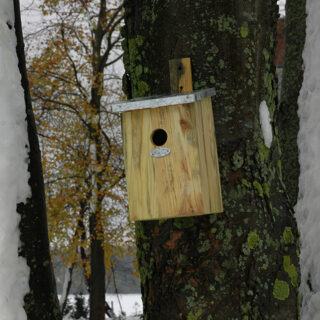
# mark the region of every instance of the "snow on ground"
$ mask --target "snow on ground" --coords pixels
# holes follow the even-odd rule
[[[301,251],[300,258],[301,270],[302,320],[313,320],[320,319],[320,26],[319,22],[320,12],[320,0],[307,0],[307,36],[303,55],[304,63],[304,78],[299,100],[300,131],[298,138],[298,143],[300,152],[299,159],[300,159],[301,171],[299,185],[299,197],[296,209],[296,215],[301,236]]]
[[[142,314],[142,306],[141,295],[139,294],[119,294],[120,301],[122,309],[125,313],[127,316],[131,316],[139,314]],[[108,305],[113,305],[113,309],[116,314],[118,315],[121,313],[121,309],[119,304],[118,299],[116,294],[107,294],[106,297],[106,301],[110,304]]]
[[[121,315],[121,312],[124,312],[126,317],[124,318],[127,320],[136,320],[140,319],[138,315],[141,315],[143,311],[141,298],[141,294],[119,294],[119,299],[116,294],[106,294],[106,300],[110,306],[112,306],[114,312],[117,316]],[[69,296],[71,304],[74,304],[76,298],[72,295]],[[71,320],[74,319],[67,315],[63,320]],[[88,304],[88,295],[84,296],[87,306]],[[120,308],[119,300],[121,304]]]
[[[24,258],[18,257],[19,235],[18,225],[19,221],[19,216],[16,211],[17,203],[25,201],[30,192],[28,184],[27,157],[27,133],[25,117],[26,117],[23,90],[21,86],[21,77],[18,68],[18,60],[16,54],[16,39],[14,29],[14,12],[12,0],[2,0],[0,8],[0,122],[0,201],[0,281],[1,285],[0,296],[0,320],[23,320],[27,319],[23,306],[23,299],[28,290],[29,271]]]

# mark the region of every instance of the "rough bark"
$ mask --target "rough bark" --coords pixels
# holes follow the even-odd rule
[[[286,0],[286,7],[285,30],[285,53],[284,68],[282,82],[281,98],[279,112],[277,119],[279,138],[282,152],[281,159],[283,178],[292,205],[296,204],[298,192],[298,180],[300,172],[298,157],[297,137],[299,128],[299,121],[297,113],[298,107],[297,103],[303,77],[303,67],[302,52],[304,47],[306,30],[306,0]]]
[[[276,0],[225,0],[213,1],[133,0],[125,4],[126,24],[121,33],[126,37],[123,43],[126,74],[124,78],[124,90],[134,97],[170,92],[168,60],[176,58],[191,57],[193,74],[194,89],[215,86],[217,93],[213,101],[223,198],[225,212],[221,214],[158,221],[136,222],[137,251],[141,281],[145,320],[210,319],[298,319],[299,310],[298,301],[299,272],[298,261],[298,234],[292,207],[281,180],[281,168],[278,138],[274,137],[270,150],[265,146],[259,121],[259,106],[261,101],[266,100],[273,120],[276,106],[276,87],[274,77],[273,57],[277,17]]]
[[[19,0],[14,0],[15,20],[15,29],[17,40],[17,53],[19,61],[19,68],[22,78],[21,82],[24,90],[28,128],[29,150],[29,164],[28,169],[30,173],[29,184],[31,188],[31,197],[27,199],[26,203],[19,203],[17,210],[21,215],[21,219],[19,227],[21,234],[20,238],[21,240],[20,255],[26,258],[28,266],[30,267],[30,277],[29,281],[30,291],[25,297],[25,310],[29,320],[51,320],[62,319],[57,296],[55,280],[50,256],[47,223],[45,198],[43,178],[41,160],[41,156],[34,118],[33,114],[26,69],[23,38],[21,24]]]

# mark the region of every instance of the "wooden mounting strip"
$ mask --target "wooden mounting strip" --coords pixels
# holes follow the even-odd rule
[[[171,94],[192,92],[193,91],[192,80],[191,59],[189,58],[183,58],[181,59],[174,59],[169,61],[170,78]]]

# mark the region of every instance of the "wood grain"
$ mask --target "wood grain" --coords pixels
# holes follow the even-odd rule
[[[174,59],[169,61],[170,77],[171,94],[192,92],[193,90],[192,82],[191,59],[189,58],[184,58],[180,59]]]

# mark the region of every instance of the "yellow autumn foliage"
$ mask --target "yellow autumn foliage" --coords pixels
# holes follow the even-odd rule
[[[110,268],[113,254],[120,255],[132,245],[133,231],[127,216],[127,206],[124,187],[124,170],[122,162],[120,119],[118,115],[112,113],[106,104],[112,100],[121,98],[121,85],[119,77],[113,70],[115,63],[121,58],[119,30],[123,12],[116,1],[108,1],[105,16],[98,18],[101,7],[101,1],[46,0],[41,5],[42,13],[46,18],[34,37],[28,37],[28,72],[36,119],[41,143],[47,200],[49,235],[54,254],[61,256],[66,265],[79,263],[90,273],[88,261],[90,254],[90,245],[93,238],[99,239],[103,248],[106,266]],[[94,215],[95,226],[90,225],[90,218]],[[97,36],[101,28],[103,32],[101,39]],[[84,249],[85,255],[81,254],[81,248]]]

